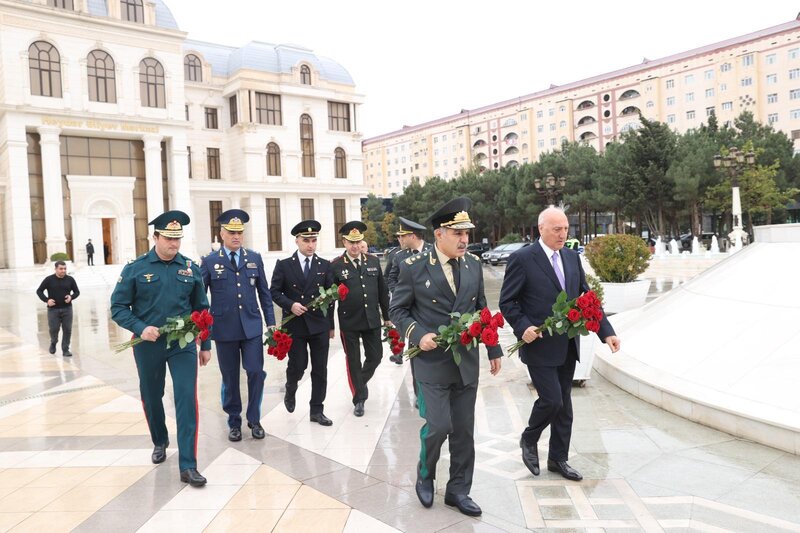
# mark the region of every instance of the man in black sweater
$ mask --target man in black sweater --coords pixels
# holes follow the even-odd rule
[[[68,357],[73,354],[69,351],[73,318],[72,301],[78,297],[80,292],[73,277],[67,275],[67,269],[65,261],[55,261],[55,273],[46,277],[42,282],[36,292],[38,296],[48,307],[48,322],[50,337],[49,352],[54,355],[58,338],[59,330],[63,328],[62,345],[63,356]]]

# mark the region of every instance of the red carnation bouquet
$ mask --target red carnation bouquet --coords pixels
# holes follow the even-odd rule
[[[297,316],[293,314],[289,314],[289,316],[285,317],[278,328],[271,328],[266,332],[263,344],[269,346],[267,353],[274,356],[279,360],[283,360],[288,353],[292,343],[292,339],[287,330],[282,327]],[[329,307],[334,301],[344,301],[349,291],[345,284],[335,284],[328,288],[320,287],[319,290],[320,294],[306,306],[309,309],[320,309],[325,317],[327,315]]]
[[[460,365],[462,357],[456,347],[460,345],[466,348],[475,347],[480,343],[490,346],[496,346],[500,338],[497,330],[505,325],[505,321],[500,311],[493,316],[488,307],[473,313],[450,313],[451,323],[446,326],[439,326],[438,333],[434,338],[438,346],[444,347],[446,351],[451,351],[455,364]],[[421,347],[415,346],[406,352],[406,357],[410,359],[422,353]]]
[[[546,319],[544,323],[535,330],[539,332],[547,330],[549,335],[567,335],[570,339],[579,335],[584,336],[592,332],[597,333],[600,329],[600,321],[603,317],[602,303],[594,291],[589,290],[577,298],[569,300],[565,291],[561,291],[552,308],[552,315]],[[522,345],[527,344],[521,340],[506,348],[509,355],[519,350]]]
[[[383,329],[384,336],[382,340],[384,342],[389,342],[391,350],[394,355],[399,355],[403,350],[405,343],[401,341],[400,335],[397,329],[393,326],[384,326]]]
[[[168,349],[173,342],[177,342],[180,348],[184,348],[190,343],[194,341],[201,342],[206,340],[210,334],[209,328],[213,323],[213,316],[209,313],[207,309],[200,311],[193,311],[190,315],[173,317],[166,317],[166,324],[158,329],[160,335],[167,334],[166,341]],[[134,337],[134,338],[115,347],[115,353],[118,353],[141,343],[145,341],[140,337]]]

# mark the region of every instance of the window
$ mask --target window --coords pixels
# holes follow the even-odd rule
[[[209,201],[209,214],[210,220],[211,240],[213,241],[219,236],[221,228],[221,224],[217,222],[217,218],[221,215],[222,211],[222,201]]]
[[[207,159],[208,175],[208,179],[221,179],[220,150],[217,148],[207,148]]]
[[[302,155],[302,176],[315,177],[314,150],[313,125],[311,117],[307,114],[303,114],[300,119],[300,135]]]
[[[710,116],[715,115],[715,110],[714,106],[712,106],[706,108],[706,116]]]
[[[339,238],[339,230],[346,222],[347,215],[346,214],[345,199],[333,199],[334,223],[334,239],[336,247],[340,247]],[[399,187],[399,181],[395,184]]]
[[[772,93],[767,95],[767,103],[777,103],[778,101],[778,97],[777,93]],[[791,92],[790,95],[791,97]]]
[[[767,115],[769,116],[767,117],[768,121],[769,124],[773,124],[777,122],[778,120],[778,113],[772,113]]]
[[[666,105],[669,106],[673,106],[675,103],[675,97],[671,96],[666,99]]]
[[[537,133],[542,133],[543,131],[543,124],[542,126],[541,124],[537,126]]]
[[[280,148],[276,143],[270,142],[267,146],[267,174],[270,176],[281,176],[280,155]]]
[[[800,78],[800,69],[791,69],[789,72],[789,79],[796,79]]]
[[[684,84],[685,84],[689,85],[694,83],[694,75],[692,74],[687,74],[684,78]]]
[[[139,67],[140,94],[141,104],[146,107],[161,108],[165,108],[165,85],[164,70],[160,62],[153,58],[145,58],[140,62]]]
[[[550,131],[555,131],[556,129],[556,125],[555,123],[551,123],[549,126]]]
[[[724,92],[727,91],[727,84],[725,83],[721,83],[719,87],[720,88],[720,92]]]
[[[674,88],[674,79],[671,79],[666,81],[666,87],[667,89],[671,89]]]
[[[692,92],[688,93],[686,93],[685,97],[685,101],[688,102],[693,102],[694,100],[694,93]]]
[[[648,101],[646,104],[646,108],[653,108],[654,106],[654,102],[652,101]]]
[[[695,111],[693,110],[691,110],[686,112],[686,116],[687,120],[691,120],[695,119]]]
[[[790,118],[793,119],[800,119],[800,109],[794,109],[790,111]]]
[[[144,23],[143,6],[142,0],[121,0],[121,16],[123,20],[140,23]]]
[[[539,140],[537,143],[537,147],[540,148],[544,148],[545,145],[544,140]]]
[[[562,128],[566,127],[566,121],[562,121],[564,120],[560,121],[559,126],[561,128]]]
[[[301,84],[307,85],[311,85],[311,73],[310,68],[306,65],[301,65],[300,70]]]
[[[280,198],[266,198],[266,210],[268,237],[268,251],[277,251],[282,249],[281,223],[280,204]]]
[[[258,123],[270,125],[282,125],[281,97],[279,95],[256,92],[256,118]]]
[[[551,138],[550,140],[550,144],[551,146],[555,146],[556,144],[556,140],[555,138]]]
[[[314,199],[302,198],[300,199],[301,205],[301,220],[309,220],[314,219]]]
[[[542,118],[543,116],[543,111],[539,110],[541,111],[537,111],[536,116],[536,118]]]
[[[62,96],[61,81],[60,54],[54,46],[44,41],[38,41],[31,44],[28,51],[29,59],[30,86],[32,95],[37,96],[55,97],[59,98]]]
[[[731,70],[732,69],[732,65],[729,63],[723,63],[720,67],[721,72],[727,72]]]
[[[48,0],[48,6],[74,11],[74,0]]]
[[[771,84],[770,85],[778,83],[777,82],[777,74],[768,74],[766,78],[767,84]]]
[[[752,84],[752,77],[748,77],[741,79],[740,83],[742,87],[751,86]]]
[[[729,111],[733,109],[733,106],[732,102],[728,101],[730,102],[723,102],[722,105],[722,110],[725,111]]]
[[[189,110],[189,106],[187,103],[185,106],[185,120],[188,122],[190,119]]]
[[[202,63],[198,56],[191,54],[187,54],[184,59],[184,67],[185,81],[202,82]]]
[[[115,67],[114,62],[109,54],[101,50],[94,50],[87,56],[87,70],[89,85],[89,100],[95,102],[116,103],[115,76]]]
[[[742,57],[742,66],[745,67],[752,66],[754,62],[754,58],[753,54],[748,54]]]
[[[714,79],[714,71],[713,69],[709,69],[709,70],[704,71],[704,77],[706,80],[710,80]]]
[[[350,126],[350,109],[349,104],[329,101],[328,106],[329,130],[336,131],[351,131]]]
[[[797,58],[800,57],[800,48],[794,48],[789,50],[788,51],[788,59],[792,60]]]
[[[550,116],[554,116],[555,112],[555,110],[554,108],[550,108],[548,111],[548,115]]]
[[[714,88],[710,88],[705,90],[705,96],[706,98],[710,98],[714,97],[715,93]]]
[[[671,114],[667,116],[667,123],[671,124],[675,123],[675,115],[673,114]]]
[[[236,95],[232,95],[234,96],[229,97],[230,119],[231,126],[235,126],[238,122],[238,118],[237,99]]]
[[[187,145],[187,157],[188,175],[189,179],[193,179],[192,164],[192,158],[191,147]]]
[[[205,107],[205,125],[206,129],[218,129],[218,118],[217,109],[215,108]]]
[[[776,60],[776,55],[777,54],[774,53],[766,55],[765,61],[767,65],[770,65],[775,64]]]

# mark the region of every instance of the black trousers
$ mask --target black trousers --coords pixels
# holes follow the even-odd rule
[[[288,356],[286,390],[293,393],[297,390],[299,382],[302,378],[309,362],[309,350],[310,352],[312,389],[310,403],[310,414],[323,413],[323,404],[326,396],[327,382],[327,364],[329,348],[329,333],[327,332],[307,337],[294,337]]]
[[[93,266],[93,253],[89,253],[91,254],[87,254],[87,264]]]
[[[59,330],[63,330],[61,347],[63,352],[67,352],[70,346],[73,320],[73,311],[72,306],[62,307],[63,308],[53,307],[49,307],[47,315],[50,339],[50,343],[54,345],[58,343]]]
[[[424,479],[435,478],[437,464],[444,441],[448,439],[450,455],[449,479],[445,493],[452,495],[470,494],[475,460],[474,435],[474,416],[478,381],[465,385],[461,383],[442,384],[419,381],[418,386],[418,401],[420,414],[427,421],[420,431],[421,448],[417,474]]]
[[[341,331],[340,336],[345,351],[348,380],[354,404],[360,401],[366,401],[368,397],[367,384],[374,374],[382,359],[381,328],[359,331]],[[365,357],[363,365],[361,359],[360,340],[363,340]]]
[[[571,390],[577,357],[577,352],[574,342],[570,342],[566,361],[564,365],[555,367],[528,365],[528,370],[539,397],[533,405],[528,424],[522,435],[523,439],[529,444],[537,443],[544,429],[550,424],[550,437],[548,458],[555,461],[566,461],[568,457],[573,418],[573,412],[571,400]]]

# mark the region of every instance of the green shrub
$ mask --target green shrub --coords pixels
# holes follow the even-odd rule
[[[642,273],[647,269],[650,257],[650,252],[648,247],[642,239],[634,235],[613,234],[595,238],[586,246],[585,253],[592,268],[601,281],[615,283],[633,282]]]
[[[505,244],[514,243],[522,241],[522,236],[516,233],[510,233],[506,235],[497,243],[500,244]]]
[[[594,291],[597,296],[602,303],[604,296],[604,290],[602,285],[600,281],[597,277],[590,274],[586,274],[586,279],[587,283],[592,291]]]
[[[70,261],[70,258],[67,253],[63,252],[56,252],[50,256],[50,260],[53,261]]]

